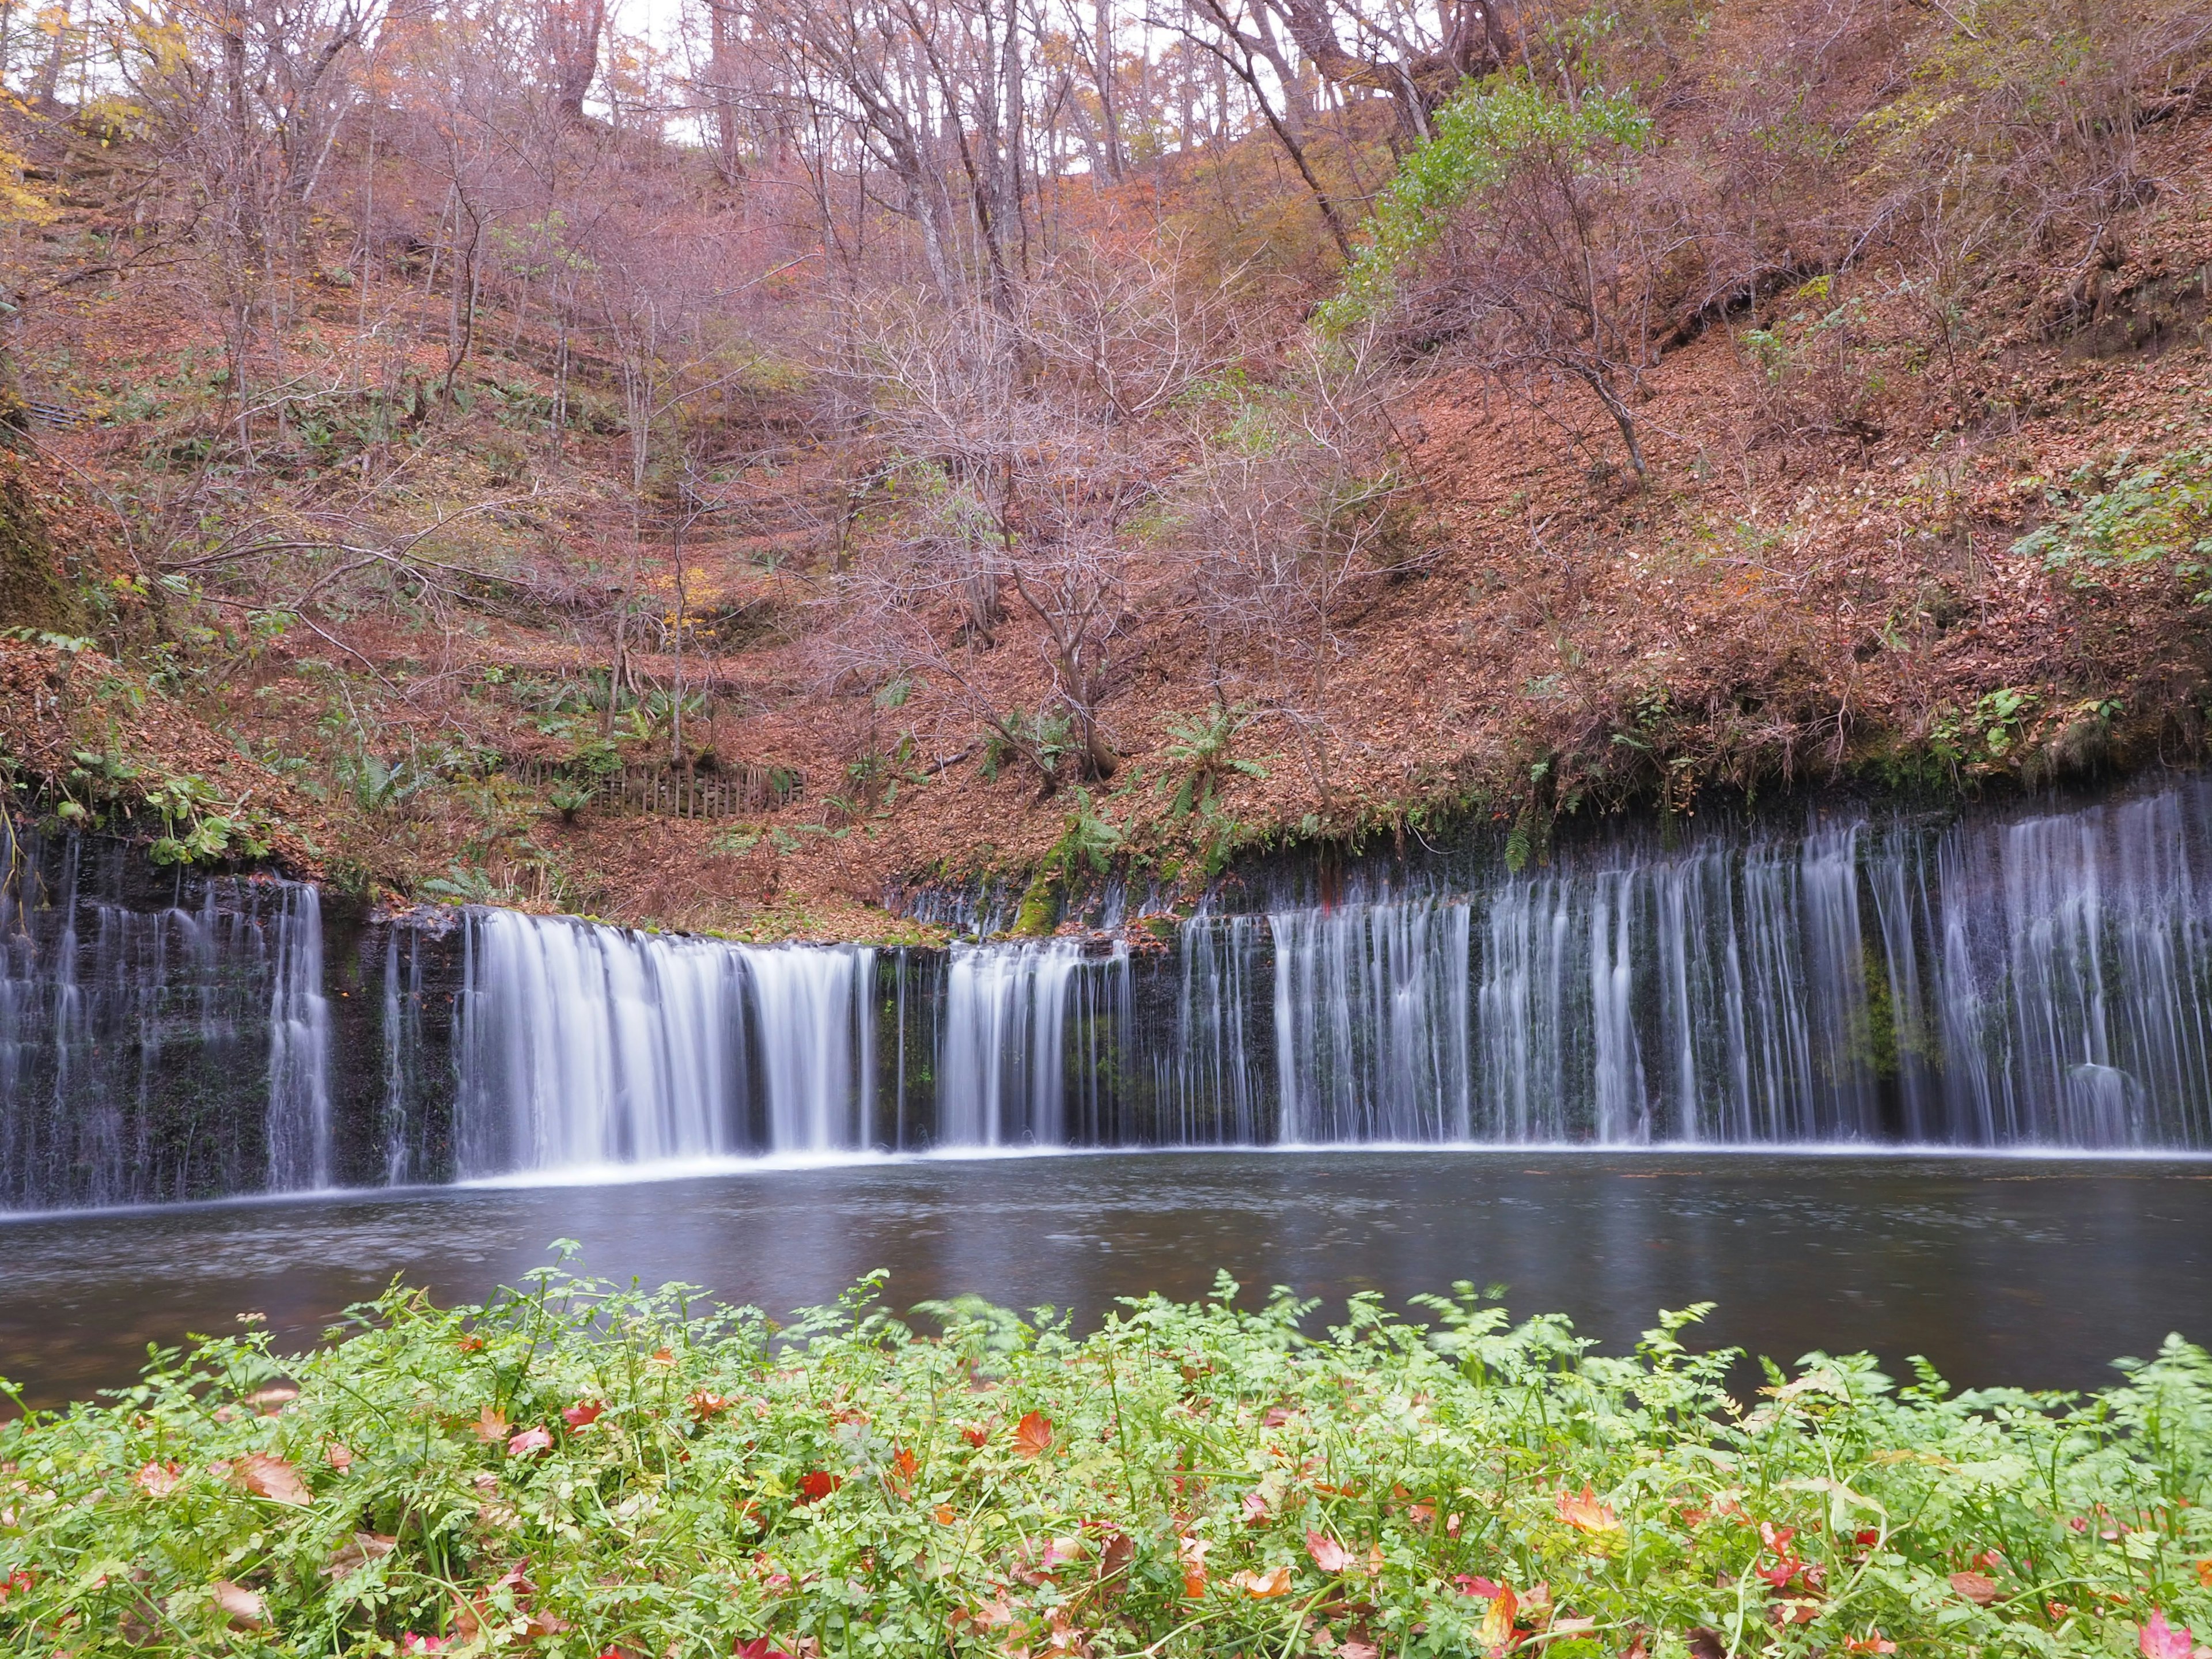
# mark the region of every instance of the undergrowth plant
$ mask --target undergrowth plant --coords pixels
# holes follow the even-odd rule
[[[254,1330],[157,1355],[143,1382],[107,1399],[0,1425],[0,1643],[36,1654],[863,1655],[1401,1656],[2142,1656],[2190,1659],[2190,1626],[2212,1628],[2212,1358],[2178,1339],[2094,1396],[1951,1390],[1928,1370],[1899,1389],[1866,1357],[1808,1356],[1746,1401],[1726,1391],[1735,1353],[1692,1352],[1683,1336],[1703,1310],[1663,1315],[1631,1356],[1602,1357],[1559,1316],[1518,1324],[1468,1285],[1423,1302],[1425,1327],[1355,1297],[1342,1325],[1309,1333],[1315,1305],[1283,1291],[1247,1310],[1225,1277],[1205,1304],[1131,1299],[1087,1337],[1048,1309],[1026,1320],[971,1299],[923,1306],[939,1334],[921,1334],[881,1306],[879,1277],[781,1329],[756,1310],[704,1305],[682,1285],[648,1293],[553,1271],[483,1305],[443,1310],[397,1285],[313,1354],[285,1360]]]

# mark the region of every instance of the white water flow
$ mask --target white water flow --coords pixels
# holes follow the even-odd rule
[[[453,919],[347,920],[345,954],[325,961],[323,907],[312,887],[150,872],[118,845],[32,841],[0,889],[0,1208],[119,1203],[771,1154],[823,1158],[872,1151],[1139,1146],[1457,1144],[1873,1145],[2212,1151],[2212,779],[2197,775],[2089,806],[1956,820],[1839,816],[1800,832],[1707,832],[1678,850],[1637,842],[1567,849],[1553,867],[1445,876],[1374,864],[1334,884],[1352,898],[1191,916],[1168,946],[1068,938],[886,953],[854,946],[751,947],[483,908]]]
[[[862,1103],[872,1091],[872,1034],[869,1021],[874,953],[863,948],[741,947],[705,939],[649,935],[569,920],[484,909],[471,915],[455,1041],[459,1088],[454,1111],[457,1170],[465,1176],[764,1152],[824,1152],[866,1146]]]
[[[170,878],[166,904],[125,903],[124,864],[118,849],[26,837],[0,885],[0,1209],[178,1200],[254,1189],[294,1190],[328,1185],[331,1176],[330,1015],[324,993],[321,915],[316,890],[302,884]]]
[[[1086,1038],[1103,1024],[1127,1019],[1128,959],[1126,946],[1115,945],[1104,958],[1088,963],[1081,941],[1065,939],[1006,946],[953,945],[945,982],[937,1121],[940,1144],[983,1147],[1085,1144],[1097,1133],[1099,1072],[1095,1066],[1079,1065],[1071,1083],[1070,1022]]]
[[[312,884],[286,886],[276,924],[276,939],[270,1012],[268,1139],[269,1187],[278,1192],[327,1187],[331,1181],[331,1020],[325,986],[319,897]]]
[[[1826,823],[1795,836],[1711,837],[1681,851],[1613,849],[1449,889],[1188,921],[1168,953],[1073,939],[966,945],[884,960],[849,947],[754,949],[492,912],[473,916],[458,1041],[459,1169],[467,1175],[748,1152],[828,1153],[863,1148],[1417,1142],[1778,1145],[1905,1142],[1976,1147],[2203,1148],[2212,1137],[2212,785],[2194,779],[2158,793],[2006,823]]]

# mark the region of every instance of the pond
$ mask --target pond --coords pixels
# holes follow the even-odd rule
[[[1113,1153],[866,1159],[813,1166],[763,1163],[602,1184],[461,1187],[312,1195],[0,1220],[0,1372],[43,1405],[129,1381],[151,1344],[234,1328],[240,1312],[263,1312],[284,1346],[308,1345],[343,1308],[400,1276],[446,1300],[473,1299],[543,1265],[553,1239],[577,1239],[588,1272],[656,1284],[678,1279],[777,1314],[827,1300],[871,1269],[885,1268],[893,1307],[969,1291],[1018,1308],[1052,1304],[1093,1322],[1121,1295],[1200,1296],[1224,1269],[1253,1297],[1276,1284],[1323,1300],[1325,1319],[1351,1294],[1376,1291],[1395,1304],[1462,1279],[1503,1286],[1516,1316],[1563,1310],[1612,1352],[1631,1345],[1659,1309],[1717,1303],[1698,1340],[1793,1360],[1814,1348],[1875,1351],[1898,1375],[1917,1352],[1959,1383],[2081,1388],[2111,1379],[2112,1358],[2149,1352],[2170,1331],[2212,1338],[2212,1162],[2184,1159],[1425,1149]]]

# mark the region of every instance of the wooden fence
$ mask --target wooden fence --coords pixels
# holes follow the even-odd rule
[[[525,759],[509,762],[503,769],[510,776],[529,787],[550,791],[562,786],[592,789],[591,805],[597,809],[653,812],[689,818],[720,818],[768,811],[801,796],[804,780],[791,769],[745,765],[702,771],[665,764],[627,766],[618,772],[594,775],[563,763]]]

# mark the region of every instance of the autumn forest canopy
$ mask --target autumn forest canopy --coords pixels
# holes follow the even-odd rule
[[[2212,461],[2206,402],[2212,7],[2198,0],[684,0],[628,12],[594,0],[73,0],[0,9],[7,451],[0,501],[4,747],[18,800],[55,821],[127,828],[176,863],[268,854],[392,895],[515,902],[759,936],[884,935],[917,883],[993,878],[1039,932],[1113,872],[1172,896],[1262,848],[1490,832],[1518,868],[1565,825],[1617,810],[1674,817],[1808,786],[1959,793],[2191,757],[2203,740]]]

